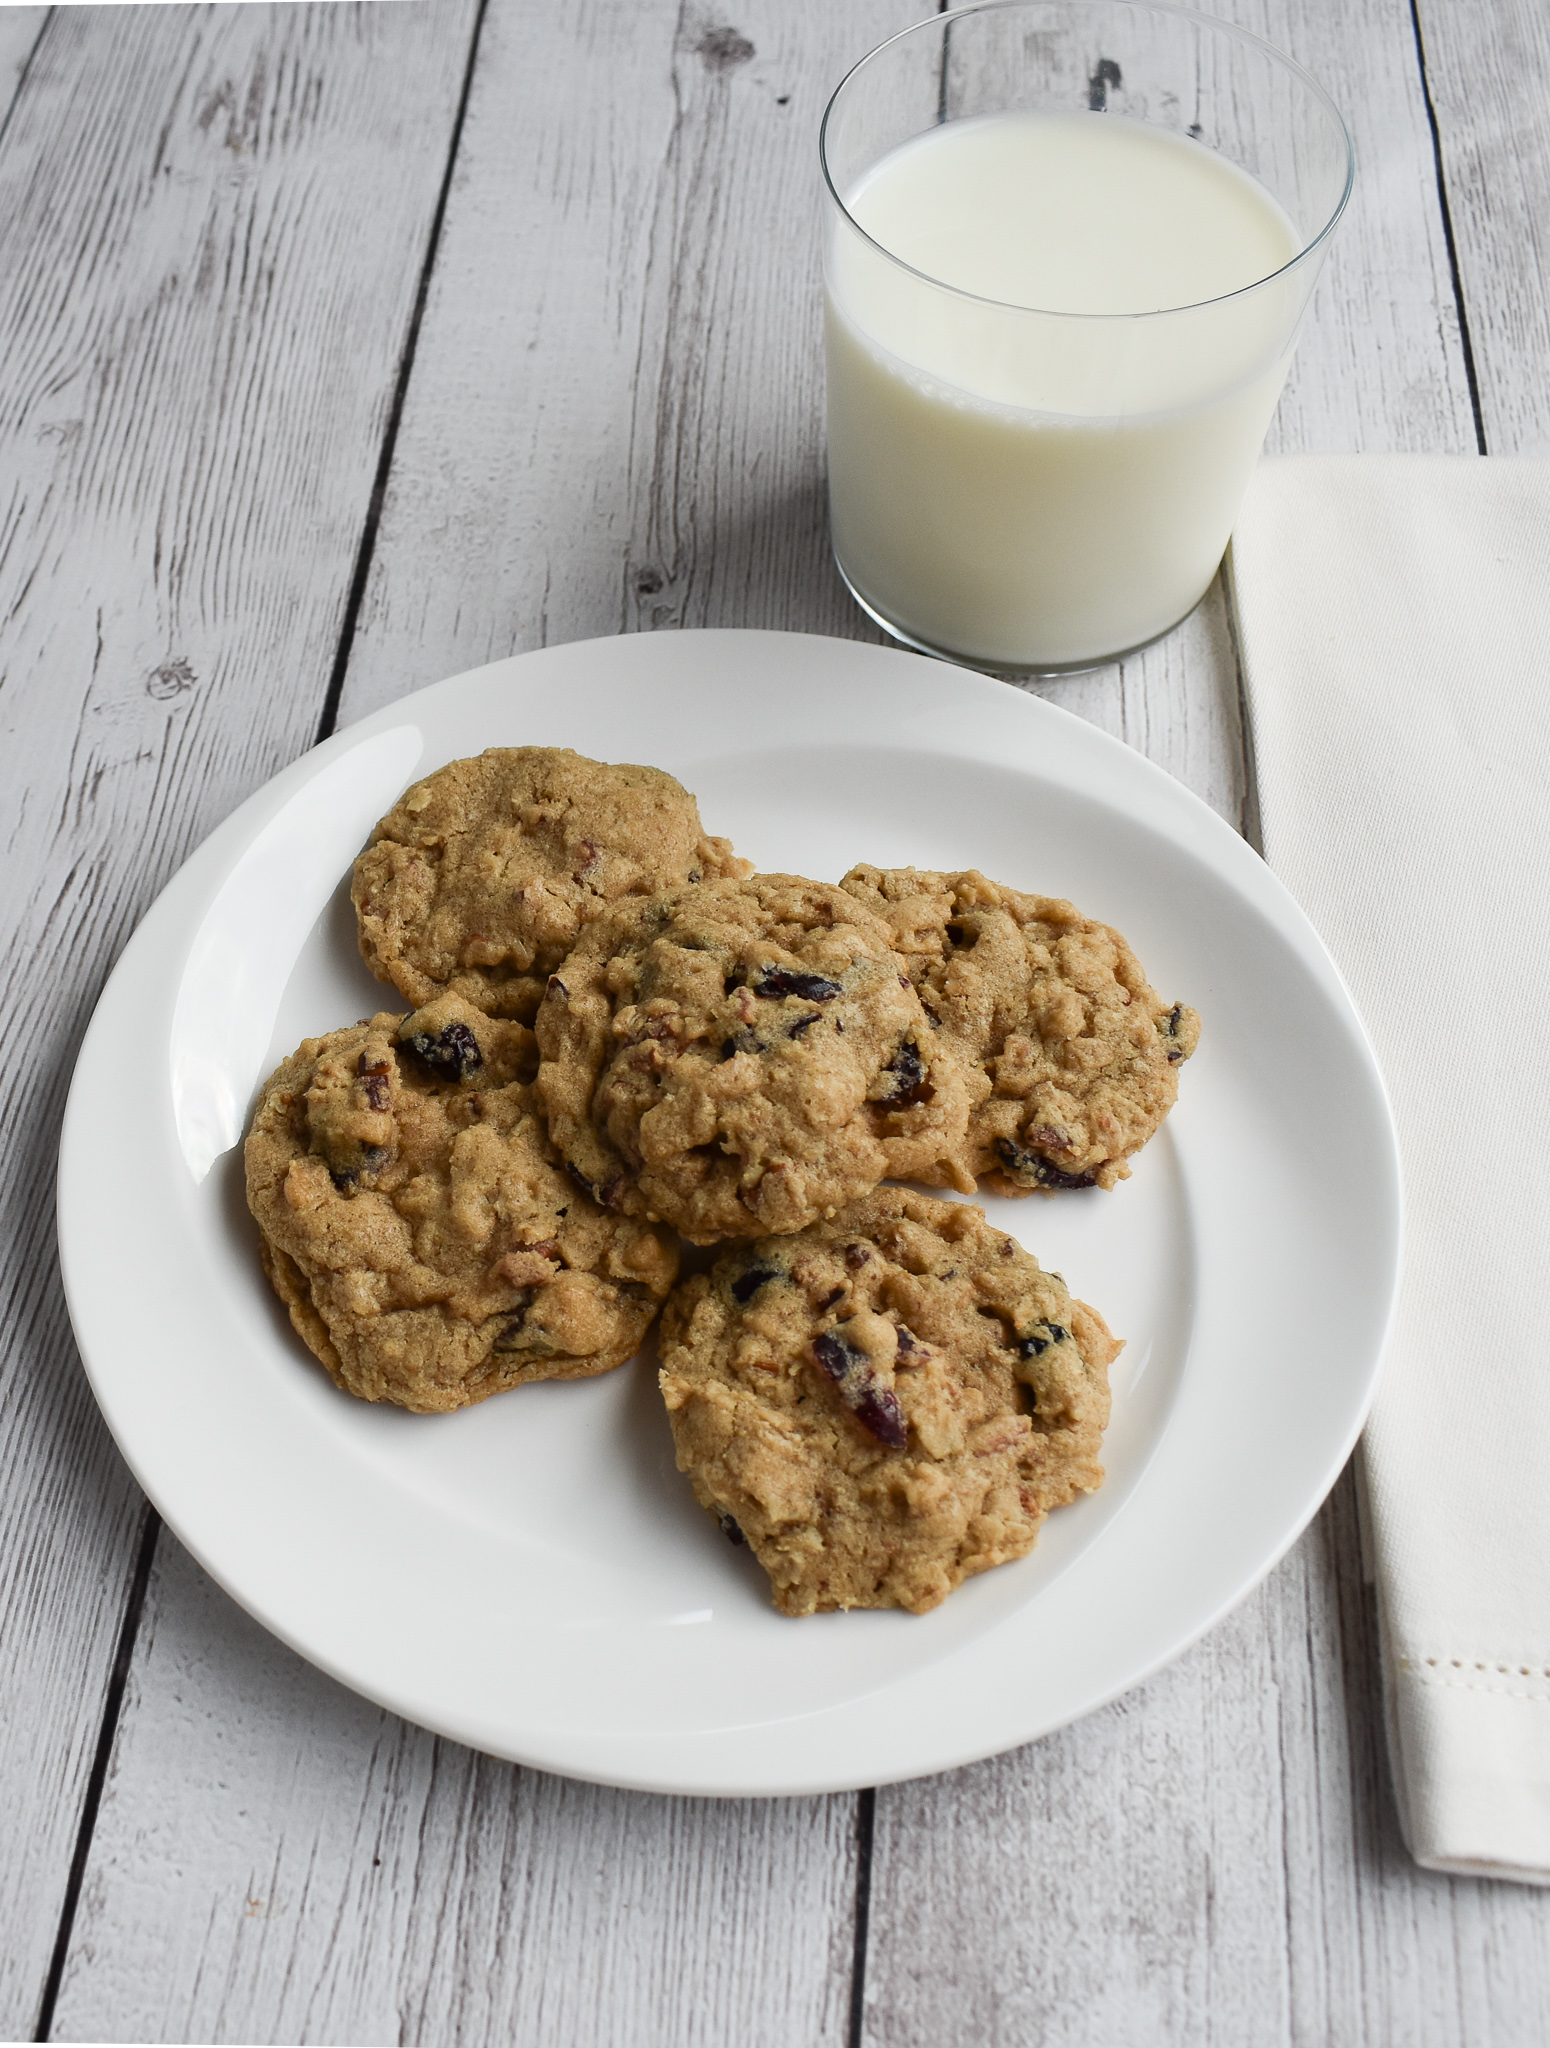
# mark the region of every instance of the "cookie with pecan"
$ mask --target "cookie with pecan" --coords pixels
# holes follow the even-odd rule
[[[587,1376],[611,1370],[635,1353],[677,1273],[677,1249],[668,1232],[604,1211],[555,1163],[529,1084],[537,1059],[531,1030],[516,1021],[488,1018],[453,995],[404,1018],[386,1013],[303,1044],[264,1085],[245,1147],[248,1201],[261,1233],[261,1259],[298,1332],[341,1389],[424,1413],[457,1409],[526,1381]]]
[[[1009,1196],[1113,1184],[1129,1175],[1128,1159],[1153,1135],[1177,1098],[1179,1065],[1196,1049],[1201,1026],[1196,1011],[1158,996],[1123,936],[1062,900],[1023,894],[972,871],[956,874],[862,866],[851,869],[841,886],[887,925],[923,1004],[938,1029],[985,1075],[990,1090],[972,1109],[964,1150],[954,1163]]]
[[[579,1179],[611,1208],[668,1221],[697,1243],[799,1230],[891,1176],[945,1178],[963,1144],[975,1080],[955,1047],[931,1029],[885,925],[839,888],[788,875],[704,883],[617,907],[589,927],[550,984],[535,1024],[543,1059],[537,1082],[552,1138]]]
[[[614,902],[692,880],[748,872],[727,841],[704,833],[694,797],[668,774],[650,766],[600,764],[565,748],[499,748],[450,763],[411,787],[374,830],[372,843],[355,863],[352,888],[361,952],[370,970],[420,1007],[449,989],[485,1012],[531,1021],[546,983],[587,923]]]
[[[969,1576],[1027,1553],[1048,1511],[1102,1484],[1098,1452],[1110,1410],[1107,1369],[1120,1348],[1100,1317],[976,1209],[889,1186],[812,1229],[735,1248],[673,1291],[661,1322],[661,1382],[680,1467],[730,1540],[748,1543],[769,1577],[776,1606],[790,1616],[837,1608],[896,1606],[924,1614]]]

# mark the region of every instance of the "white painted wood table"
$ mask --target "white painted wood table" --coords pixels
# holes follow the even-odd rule
[[[136,920],[183,857],[245,795],[320,736],[411,688],[515,650],[592,635],[712,623],[870,636],[825,555],[814,268],[816,127],[826,93],[853,57],[922,10],[922,1],[408,0],[407,4],[0,10],[0,752],[6,868],[0,1199],[7,1310],[0,1425],[0,2037],[81,2041],[486,2044],[1058,2044],[1058,2048],[1550,2042],[1550,1895],[1418,1873],[1396,1835],[1349,1481],[1257,1595],[1172,1669],[1063,1734],[950,1776],[858,1795],[740,1804],[614,1794],[491,1761],[397,1721],[298,1662],[211,1585],[140,1498],[99,1422],[70,1341],[52,1248],[52,1163],[67,1073],[95,997]],[[1217,0],[1310,64],[1350,112],[1361,177],[1271,437],[1276,448],[1514,453],[1550,445],[1550,10],[1531,0]],[[1164,644],[1048,693],[1151,755],[1253,834],[1233,649],[1219,590]]]

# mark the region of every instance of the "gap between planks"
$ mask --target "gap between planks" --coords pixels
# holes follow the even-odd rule
[[[1456,238],[1449,197],[1442,142],[1419,11],[1419,0],[1409,0],[1419,78],[1424,99],[1432,147],[1435,185],[1459,327],[1460,338],[1478,453],[1483,456],[1489,453],[1478,378],[1461,275]]]

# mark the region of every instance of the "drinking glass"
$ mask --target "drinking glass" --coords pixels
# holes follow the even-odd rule
[[[1152,0],[987,0],[920,22],[867,55],[838,86],[823,119],[828,460],[832,536],[837,565],[859,604],[894,637],[918,649],[1004,675],[1055,674],[1108,662],[1170,631],[1211,584],[1282,387],[1322,258],[1352,187],[1351,139],[1331,98],[1297,63],[1257,37],[1212,17]],[[912,146],[915,190],[932,195],[925,140],[947,125],[1009,115],[1062,117],[1056,136],[1079,182],[1095,142],[1104,178],[1133,178],[1135,210],[1162,204],[1155,172],[1181,168],[1280,222],[1274,256],[1232,289],[1199,298],[1181,271],[1183,304],[1149,280],[1150,303],[1132,304],[1124,262],[1095,267],[1091,308],[1076,309],[1014,250],[969,290],[913,263],[860,222]],[[967,194],[955,224],[971,239],[976,204]],[[1185,194],[1180,231],[1206,236]]]

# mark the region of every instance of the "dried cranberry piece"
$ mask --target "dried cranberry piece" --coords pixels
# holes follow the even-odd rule
[[[811,1347],[815,1359],[836,1384],[840,1384],[853,1367],[864,1365],[865,1361],[859,1352],[854,1351],[832,1332],[823,1332],[813,1339]]]
[[[527,1318],[534,1297],[531,1291],[527,1299],[516,1310],[503,1318],[492,1347],[497,1354],[527,1352],[542,1356],[554,1353],[558,1348],[554,1337],[540,1327],[527,1325]]]
[[[1052,1345],[1068,1341],[1071,1332],[1063,1326],[1051,1323],[1037,1325],[1031,1332],[1017,1337],[1016,1346],[1020,1358],[1027,1359],[1039,1356]]]
[[[330,1168],[330,1177],[337,1191],[347,1195],[354,1195],[363,1181],[368,1182],[386,1165],[390,1157],[389,1148],[375,1145],[362,1145],[359,1159],[342,1168]]]
[[[889,1093],[881,1099],[889,1106],[898,1107],[910,1106],[923,1102],[929,1091],[926,1069],[917,1044],[912,1040],[902,1042],[893,1059],[881,1072],[893,1076]]]
[[[870,1247],[860,1242],[854,1242],[845,1246],[843,1255],[846,1266],[852,1271],[857,1271],[869,1261],[872,1255]]]
[[[717,1516],[718,1524],[722,1532],[734,1546],[744,1546],[748,1540],[737,1521],[729,1513],[721,1512]]]
[[[880,1385],[866,1356],[845,1342],[836,1331],[822,1333],[814,1339],[810,1348],[816,1362],[836,1386],[843,1400],[870,1434],[887,1447],[901,1450],[907,1447],[907,1428],[897,1398],[891,1389]]]
[[[454,1020],[436,1034],[414,1033],[400,1042],[440,1079],[456,1082],[465,1080],[483,1065],[483,1057],[477,1040],[469,1025]]]
[[[813,1025],[821,1020],[821,1012],[816,1011],[808,1015],[797,1019],[787,1028],[787,1036],[794,1039],[799,1037]]]
[[[995,1142],[995,1149],[1010,1177],[1028,1184],[1055,1189],[1081,1189],[1096,1185],[1095,1175],[1091,1173],[1071,1174],[1060,1169],[1044,1158],[1007,1139],[997,1138]]]
[[[901,1450],[907,1447],[907,1427],[895,1395],[891,1390],[875,1386],[860,1395],[853,1405],[857,1418],[873,1436],[887,1447]]]
[[[730,1283],[730,1292],[739,1305],[746,1305],[758,1289],[770,1280],[782,1277],[782,1269],[772,1263],[752,1264]]]
[[[841,983],[824,976],[776,966],[761,969],[758,978],[751,984],[754,993],[761,998],[774,999],[790,996],[821,1003],[831,1001],[843,993]]]
[[[818,1305],[818,1312],[823,1313],[836,1304],[843,1296],[846,1290],[843,1284],[834,1288]]]

